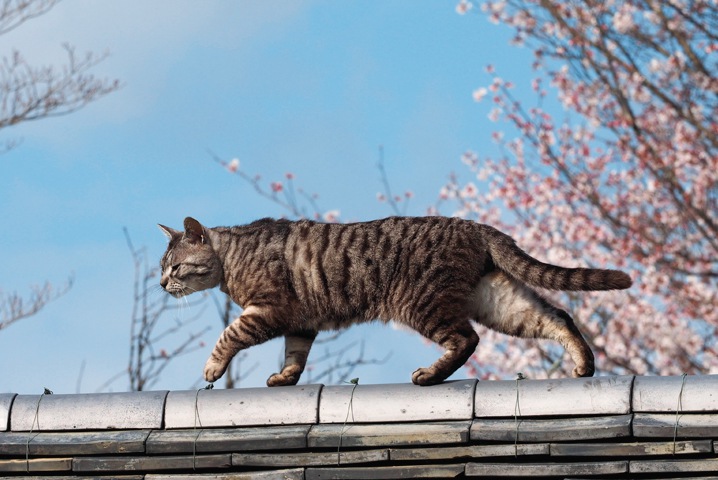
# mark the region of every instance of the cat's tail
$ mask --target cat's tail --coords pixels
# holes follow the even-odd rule
[[[617,270],[582,268],[566,268],[542,262],[532,257],[519,248],[512,238],[495,229],[488,227],[492,230],[489,234],[489,251],[495,265],[510,276],[531,286],[553,290],[574,291],[613,290],[629,288],[632,284],[632,280],[626,273]]]

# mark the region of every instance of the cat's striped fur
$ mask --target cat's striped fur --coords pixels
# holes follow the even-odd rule
[[[466,362],[479,342],[472,320],[509,335],[553,339],[565,347],[575,362],[573,376],[591,376],[594,372],[593,354],[568,314],[542,298],[531,287],[561,290],[604,290],[629,288],[632,280],[621,271],[562,267],[542,263],[523,252],[510,237],[491,227],[462,219],[441,217],[395,217],[363,223],[340,224],[264,219],[245,226],[206,228],[192,218],[185,219],[183,232],[160,226],[171,240],[161,263],[163,288],[176,297],[219,285],[244,311],[221,335],[204,369],[205,380],[212,382],[221,377],[232,357],[239,351],[279,336],[285,336],[285,362],[281,371],[267,379],[270,386],[296,384],[304,368],[312,342],[319,331],[344,328],[356,323],[374,320],[395,321],[413,329],[445,348],[445,352],[432,366],[415,370],[412,382],[425,386],[443,381]]]

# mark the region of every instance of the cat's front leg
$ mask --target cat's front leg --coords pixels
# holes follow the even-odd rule
[[[267,381],[267,386],[274,387],[272,386],[294,385],[298,382],[301,374],[305,368],[309,352],[317,333],[309,331],[301,334],[285,335],[285,359],[284,364],[280,373],[276,373],[270,376]]]
[[[250,306],[244,309],[243,313],[222,332],[204,368],[204,374],[205,380],[211,383],[217,380],[223,375],[232,359],[239,351],[277,337],[277,329],[271,320],[272,316],[269,307],[260,307]]]

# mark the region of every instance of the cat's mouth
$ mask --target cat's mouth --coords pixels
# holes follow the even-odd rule
[[[187,293],[184,288],[178,287],[174,287],[170,285],[170,286],[164,288],[167,293],[176,298],[180,298],[186,295],[187,295]]]

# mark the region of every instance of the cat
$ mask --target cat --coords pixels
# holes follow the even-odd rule
[[[553,339],[567,350],[575,364],[572,375],[578,377],[594,375],[594,355],[569,315],[540,296],[532,287],[566,291],[627,289],[633,283],[627,274],[616,270],[565,268],[540,262],[522,251],[511,237],[490,226],[463,219],[438,217],[392,217],[368,222],[341,224],[265,219],[243,226],[207,228],[191,217],[185,219],[183,232],[159,225],[170,241],[161,263],[161,286],[176,298],[217,286],[243,308],[241,315],[223,331],[204,368],[204,378],[212,383],[222,376],[231,360],[239,351],[279,336],[285,336],[285,359],[282,369],[268,378],[267,386],[296,385],[305,367],[310,348],[319,331],[340,329],[377,319],[386,322],[392,320],[409,327],[446,349],[444,354],[428,368],[418,368],[410,377],[415,385],[432,385],[442,382],[466,363],[480,341],[471,321],[516,337]]]

